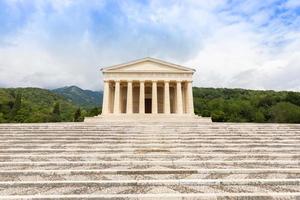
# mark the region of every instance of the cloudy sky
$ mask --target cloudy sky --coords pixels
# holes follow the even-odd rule
[[[83,88],[97,90],[102,89],[102,79],[99,68],[128,61],[148,56],[161,59],[197,69],[194,79],[194,86],[287,90],[293,90],[300,91],[300,0],[151,0],[51,0],[0,0],[0,87],[19,87],[30,86],[48,88],[54,88],[69,85],[77,85]]]

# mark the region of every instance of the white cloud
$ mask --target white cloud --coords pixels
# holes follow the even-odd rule
[[[99,89],[103,86],[99,69],[102,67],[146,56],[152,56],[196,68],[195,81],[195,86],[216,87],[239,87],[259,89],[285,89],[300,90],[300,81],[298,77],[300,73],[300,18],[293,10],[298,6],[297,1],[290,0],[285,3],[276,3],[272,0],[224,1],[226,0],[206,1],[191,0],[183,1],[174,0],[170,1],[153,0],[145,4],[135,1],[121,1],[116,5],[105,6],[112,1],[73,1],[69,0],[61,1],[36,1],[34,11],[27,14],[29,18],[24,25],[12,34],[3,36],[0,42],[0,85],[5,86],[18,86],[57,87],[74,84],[84,88]],[[10,2],[13,12],[17,13],[21,12],[14,2]]]
[[[299,8],[300,6],[300,1],[298,0],[289,0],[285,3],[285,7],[288,8]]]

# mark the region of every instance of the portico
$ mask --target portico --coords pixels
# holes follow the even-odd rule
[[[161,114],[194,115],[192,88],[192,76],[195,70],[152,58],[145,58],[142,59],[123,64],[102,69],[104,80],[104,91],[103,98],[102,115],[138,114]]]

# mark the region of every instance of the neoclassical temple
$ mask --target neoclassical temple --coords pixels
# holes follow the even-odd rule
[[[101,69],[103,73],[104,85],[103,103],[102,110],[102,115],[107,115],[150,114],[194,115],[193,97],[192,90],[192,77],[195,70],[190,68],[148,57],[141,59]]]

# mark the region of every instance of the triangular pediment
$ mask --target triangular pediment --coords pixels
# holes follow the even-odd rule
[[[171,63],[156,59],[152,58],[145,58],[141,59],[122,64],[116,65],[102,69],[103,72],[194,72],[194,69],[189,68]]]

